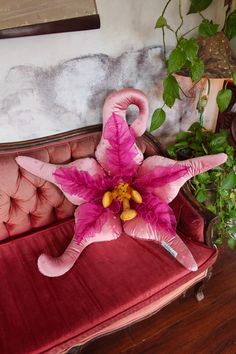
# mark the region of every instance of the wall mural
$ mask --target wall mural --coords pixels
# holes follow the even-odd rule
[[[75,58],[47,68],[27,65],[16,66],[11,68],[5,78],[0,84],[0,142],[16,141],[45,136],[101,122],[101,111],[105,98],[111,91],[125,87],[133,87],[143,90],[148,97],[150,104],[150,115],[161,104],[162,88],[162,79],[164,75],[164,67],[161,47],[149,47],[141,50],[125,52],[118,57],[113,57],[102,54],[91,55]],[[194,105],[188,98],[184,97],[175,104],[175,109],[167,110],[167,119],[165,123],[156,133],[164,144],[173,140],[176,133],[189,127],[192,122],[198,119]],[[130,122],[136,111],[134,107],[129,112]]]

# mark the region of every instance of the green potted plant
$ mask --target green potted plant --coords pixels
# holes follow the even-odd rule
[[[216,133],[205,129],[197,122],[192,124],[188,131],[180,132],[176,137],[176,143],[168,147],[167,151],[170,157],[180,160],[203,155],[224,152],[228,155],[227,163],[195,177],[188,183],[186,187],[196,198],[203,205],[219,217],[215,225],[215,238],[214,242],[218,246],[226,242],[229,248],[234,249],[236,242],[236,163],[235,159],[236,149],[228,144],[227,137],[227,131],[223,130]]]
[[[181,6],[181,0],[179,2],[179,9],[180,25],[174,30],[165,15],[167,8],[173,0],[168,0],[161,14],[156,22],[156,28],[162,30],[164,55],[167,69],[167,74],[163,81],[163,105],[154,111],[151,124],[150,131],[156,130],[164,123],[166,115],[165,106],[172,108],[176,100],[180,98],[180,93],[186,94],[185,90],[180,83],[184,81],[179,79],[180,74],[188,79],[188,85],[195,87],[198,85],[198,91],[196,108],[199,113],[199,121],[192,124],[190,128],[177,134],[175,144],[169,146],[167,150],[170,157],[182,160],[203,155],[224,152],[228,155],[228,161],[223,165],[195,177],[185,187],[195,196],[197,200],[209,210],[218,216],[215,226],[215,243],[218,247],[225,241],[232,250],[236,244],[236,175],[235,148],[228,144],[226,131],[215,132],[204,128],[204,117],[208,104],[211,108],[210,115],[213,120],[214,113],[217,117],[218,110],[212,111],[212,106],[219,107],[220,112],[225,112],[232,98],[232,92],[227,86],[227,82],[230,78],[236,85],[236,61],[233,56],[229,41],[236,36],[236,10],[232,11],[232,0],[225,0],[225,19],[222,28],[205,17],[204,12],[215,0],[189,0],[189,7],[188,14],[197,13],[200,20],[198,26],[184,33],[180,34],[184,21]],[[176,40],[176,44],[167,58],[165,38],[165,31],[172,31]],[[192,31],[197,29],[198,34],[197,38],[189,36]]]
[[[216,101],[221,112],[225,111],[229,104],[233,93],[227,87],[227,83],[226,79],[232,79],[236,85],[236,61],[233,56],[229,41],[236,36],[236,10],[232,11],[232,0],[225,0],[225,20],[222,28],[218,25],[205,17],[204,12],[214,0],[189,0],[189,10],[187,15],[195,13],[199,15],[200,20],[198,25],[184,33],[180,33],[184,22],[184,18],[181,7],[181,0],[179,2],[179,9],[180,25],[174,30],[165,16],[167,8],[173,0],[168,0],[162,12],[161,16],[157,19],[155,28],[162,30],[164,55],[167,69],[167,74],[163,81],[163,103],[162,107],[158,107],[153,113],[150,131],[154,131],[164,123],[166,115],[165,110],[165,106],[172,108],[176,99],[180,99],[180,92],[185,93],[178,81],[178,75],[188,76],[192,81],[192,87],[201,82],[199,88],[197,109],[200,114],[200,119],[201,125],[204,125],[203,120],[203,112],[207,110],[207,105],[212,108],[215,101]],[[176,44],[167,58],[166,52],[165,34],[167,30],[173,32],[176,40]],[[197,28],[198,32],[198,37],[189,37],[190,33]],[[218,111],[213,114],[217,115]]]

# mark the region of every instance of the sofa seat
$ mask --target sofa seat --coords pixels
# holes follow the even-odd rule
[[[183,285],[194,279],[215,262],[217,251],[199,242],[185,238],[185,242],[191,251],[198,264],[199,268],[198,272],[190,272],[174,260],[162,247],[152,242],[136,240],[124,235],[115,241],[93,244],[86,249],[70,272],[58,278],[48,278],[39,273],[36,262],[39,255],[44,251],[56,256],[61,254],[73,236],[73,219],[69,219],[36,232],[6,241],[0,245],[0,282],[1,286],[0,297],[0,354],[22,354],[47,352],[58,353],[74,345],[85,342],[89,338],[106,328],[114,329],[113,324],[123,319],[126,325],[125,318],[134,319],[136,313],[152,303],[156,303],[166,295],[172,293]]]

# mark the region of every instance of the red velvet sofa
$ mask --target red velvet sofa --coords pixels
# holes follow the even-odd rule
[[[94,126],[48,137],[18,143],[0,144],[0,323],[0,354],[62,353],[77,345],[81,345],[98,336],[110,333],[144,318],[157,311],[195,284],[206,278],[209,269],[217,259],[217,251],[210,243],[206,244],[206,236],[210,234],[213,216],[201,209],[195,200],[181,192],[172,203],[178,222],[178,233],[183,238],[197,262],[199,268],[197,272],[191,272],[183,267],[159,245],[149,242],[134,239],[123,235],[115,241],[93,244],[85,250],[71,271],[58,278],[49,278],[42,275],[37,268],[37,258],[43,251],[55,256],[60,255],[69,243],[73,233],[73,214],[75,207],[69,203],[55,186],[19,168],[14,159],[17,155],[27,155],[52,163],[65,163],[81,157],[92,156],[101,136],[101,126]],[[160,154],[161,149],[158,143],[149,134],[145,134],[138,143],[145,155]]]

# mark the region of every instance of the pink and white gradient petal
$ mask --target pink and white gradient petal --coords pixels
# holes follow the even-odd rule
[[[179,236],[175,233],[173,234],[169,234],[165,232],[159,230],[151,224],[146,222],[144,219],[139,216],[137,216],[134,220],[128,221],[124,223],[124,230],[126,234],[134,238],[157,242],[169,252],[178,262],[191,271],[197,271],[198,267],[191,253]]]
[[[38,267],[41,273],[46,276],[51,277],[57,277],[62,275],[69,271],[80,256],[85,248],[93,243],[99,242],[110,241],[117,239],[121,235],[122,229],[120,219],[114,215],[112,211],[107,210],[106,222],[102,225],[101,224],[101,229],[89,237],[85,237],[78,245],[76,236],[75,234],[70,243],[62,255],[58,257],[54,257],[44,254],[41,255],[38,260]],[[87,204],[83,204],[82,206],[77,209],[76,213],[79,213],[78,209]],[[75,228],[79,228],[78,224]]]
[[[104,171],[94,158],[82,158],[65,165],[59,165],[43,162],[33,158],[25,156],[16,156],[16,162],[23,168],[29,172],[56,185],[60,189],[62,190],[61,186],[56,180],[54,174],[58,168],[68,168],[75,167],[79,171],[87,171],[90,176],[98,175],[100,176],[104,176]],[[68,200],[75,205],[79,205],[85,202],[83,198],[63,192]]]
[[[110,176],[132,176],[135,174],[138,167],[143,160],[143,156],[137,147],[135,141],[135,137],[132,130],[129,127],[127,123],[123,118],[113,113],[107,121],[103,129],[103,132],[101,140],[95,152],[95,155],[98,161]]]
[[[183,161],[177,161],[160,156],[152,156],[147,158],[139,168],[137,173],[138,177],[137,178],[141,177],[155,169],[157,167],[166,167],[183,166],[187,168],[185,175],[174,181],[160,187],[151,188],[151,186],[146,189],[149,191],[154,192],[156,196],[169,203],[176,197],[180,189],[184,184],[188,180],[194,176],[198,174],[202,173],[222,164],[227,161],[227,155],[223,153],[218,154],[199,157]]]
[[[98,161],[107,172],[111,175],[116,175],[117,170],[112,163],[108,161],[106,157],[110,147],[113,145],[111,141],[109,142],[110,131],[113,130],[115,134],[112,140],[116,139],[116,145],[118,144],[120,148],[124,149],[123,141],[128,141],[128,136],[131,143],[130,153],[132,154],[128,167],[131,167],[131,164],[140,165],[143,160],[143,155],[141,151],[137,146],[135,142],[135,138],[140,136],[145,132],[149,115],[148,101],[145,95],[139,90],[128,88],[110,94],[106,99],[103,110],[103,132],[100,143],[99,143],[95,154]],[[139,114],[133,123],[132,123],[130,128],[126,121],[126,111],[131,104],[136,105],[139,109]],[[120,118],[119,126],[121,129],[120,133],[125,133],[125,139],[122,138],[122,134],[119,134],[118,128],[114,130],[114,126],[118,121],[118,119],[115,123],[113,119],[113,128],[109,121],[113,115]],[[124,153],[123,156],[127,156]]]

